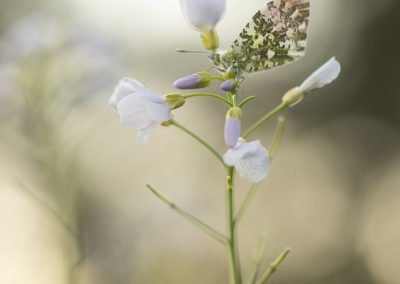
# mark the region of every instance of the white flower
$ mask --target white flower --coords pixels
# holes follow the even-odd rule
[[[338,61],[333,57],[323,65],[309,76],[300,86],[301,92],[308,92],[316,88],[321,88],[335,80],[338,76],[340,72],[341,67]]]
[[[140,129],[140,131],[135,140],[139,143],[143,143],[147,141],[150,135],[161,123],[170,119],[170,108],[165,103],[166,99],[160,95],[145,87],[142,83],[130,78],[123,78],[119,83],[115,89],[109,100],[109,104],[115,108],[120,115],[121,123],[129,127]]]
[[[338,76],[341,70],[340,63],[333,56],[332,58],[310,75],[301,85],[290,90],[283,96],[282,100],[292,105],[300,101],[304,96],[304,95],[317,88],[321,88],[335,80]]]
[[[215,27],[224,14],[226,4],[226,0],[180,0],[181,7],[185,19],[191,27],[197,30],[208,29]]]
[[[266,149],[262,147],[259,140],[250,142],[238,143],[235,148],[229,150],[224,154],[223,159],[225,163],[229,166],[234,166],[241,176],[249,181],[254,183],[259,182],[265,178],[267,174],[269,165],[269,155]]]

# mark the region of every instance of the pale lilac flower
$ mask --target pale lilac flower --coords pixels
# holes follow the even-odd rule
[[[291,105],[295,104],[301,100],[306,94],[317,88],[321,88],[335,80],[338,76],[341,70],[340,63],[333,56],[332,58],[310,75],[301,85],[290,90],[283,96],[282,100],[290,104]]]
[[[269,156],[268,152],[265,148],[261,146],[259,140],[255,140],[257,141],[238,143],[235,148],[230,149],[224,154],[223,159],[225,163],[229,166],[234,166],[237,171],[238,171],[239,175],[251,182],[255,183],[259,182],[265,178],[267,174],[269,165]]]
[[[224,13],[226,5],[226,0],[180,0],[180,5],[185,19],[191,27],[197,30],[210,29],[214,28],[219,21],[222,17]]]
[[[148,139],[150,135],[161,123],[170,119],[170,109],[165,102],[167,100],[160,95],[145,87],[142,83],[130,78],[123,78],[119,83],[115,89],[109,100],[109,104],[115,108],[120,115],[121,123],[129,127],[140,129],[140,131],[136,139],[137,143],[145,143]]]

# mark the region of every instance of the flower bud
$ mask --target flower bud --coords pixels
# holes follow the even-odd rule
[[[202,31],[200,35],[203,42],[204,47],[208,50],[210,50],[215,51],[219,46],[219,39],[218,35],[215,30],[216,29],[210,28],[212,29],[204,28],[206,29],[202,29]]]
[[[182,95],[178,94],[168,94],[166,95],[165,96],[166,100],[165,102],[171,110],[176,109],[184,105],[185,104],[185,100]]]
[[[226,70],[225,75],[226,80],[232,80],[236,79],[236,73],[233,67],[231,66]]]
[[[220,87],[223,91],[230,92],[234,90],[235,84],[234,86],[234,81],[232,80],[227,80],[223,82],[220,86]]]
[[[176,80],[173,84],[174,87],[178,89],[192,89],[203,88],[208,87],[211,83],[211,77],[210,73],[206,72],[198,72],[198,73],[187,76]]]
[[[180,4],[184,17],[188,23],[191,27],[197,30],[201,30],[205,28],[211,28],[215,27],[222,17],[224,13],[226,5],[226,0],[180,0]]]
[[[341,68],[340,63],[333,57],[315,71],[307,78],[303,82],[299,87],[296,87],[290,90],[282,97],[282,101],[290,106],[292,106],[296,104],[302,100],[306,94],[317,88],[321,88],[330,83],[334,81],[338,76],[340,72]]]
[[[304,98],[305,94],[299,87],[295,87],[290,90],[282,97],[282,101],[290,106],[293,106],[298,103]]]
[[[237,144],[240,136],[241,124],[241,109],[238,107],[233,107],[228,110],[226,117],[226,119],[224,131],[224,136],[225,142],[229,149],[230,148],[234,148]]]

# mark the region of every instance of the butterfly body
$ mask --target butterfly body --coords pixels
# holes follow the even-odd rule
[[[224,72],[230,67],[234,69],[239,73],[245,72],[249,73],[268,69],[285,64],[304,56],[305,53],[310,4],[308,0],[275,0],[268,3],[264,9],[260,10],[255,14],[236,39],[227,50],[212,55],[211,58],[219,72]]]

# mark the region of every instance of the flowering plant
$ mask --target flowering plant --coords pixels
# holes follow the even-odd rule
[[[247,137],[267,121],[281,111],[298,103],[314,89],[323,87],[336,79],[340,72],[340,65],[334,57],[329,60],[307,78],[300,86],[292,88],[283,96],[280,104],[253,124],[248,130],[242,132],[241,126],[242,110],[244,105],[256,97],[250,96],[239,101],[238,91],[241,83],[245,78],[244,74],[272,68],[289,62],[304,55],[306,34],[309,17],[309,0],[274,0],[256,14],[228,50],[219,51],[219,40],[215,27],[222,17],[225,10],[225,0],[180,0],[181,7],[186,20],[191,27],[200,32],[200,36],[205,47],[219,74],[215,77],[208,72],[198,72],[176,80],[172,85],[178,89],[196,89],[208,87],[213,81],[219,81],[221,89],[226,92],[226,97],[211,93],[175,94],[161,95],[147,88],[141,83],[133,79],[125,78],[120,81],[108,102],[119,112],[121,123],[129,127],[139,129],[136,142],[143,143],[149,139],[150,134],[160,126],[173,126],[183,131],[203,145],[220,163],[226,170],[227,189],[227,234],[222,234],[181,208],[149,184],[146,185],[154,194],[185,218],[217,240],[227,246],[229,253],[230,274],[231,283],[238,284],[243,283],[237,246],[236,228],[239,221],[256,191],[258,185],[267,175],[270,162],[274,155],[282,133],[284,120],[280,117],[272,145],[268,151],[259,140],[246,141]],[[222,155],[200,137],[176,121],[170,111],[183,106],[188,98],[203,96],[210,97],[223,102],[228,106],[225,123],[224,138],[227,148],[226,153]],[[255,260],[246,283],[264,284],[289,252],[288,248],[276,259],[264,273],[259,274],[263,246],[261,242],[257,249]],[[245,179],[253,183],[239,209],[235,210],[233,203],[234,195],[234,178],[235,170]]]

